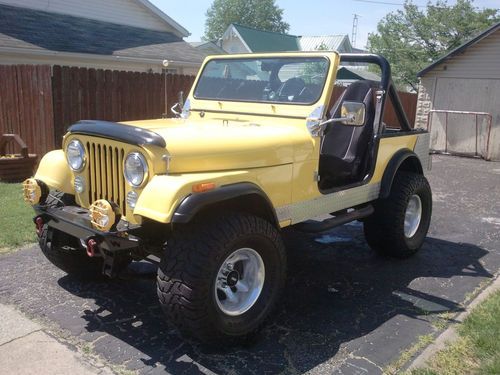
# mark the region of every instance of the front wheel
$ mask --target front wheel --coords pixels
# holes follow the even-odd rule
[[[191,224],[179,229],[172,239],[168,241],[158,270],[157,289],[159,300],[168,320],[178,327],[182,333],[205,342],[224,341],[245,336],[257,330],[274,308],[284,284],[286,268],[286,260],[284,246],[278,230],[268,222],[261,218],[243,214],[236,214],[222,217],[211,222]]]
[[[399,172],[395,177],[389,196],[384,199],[379,199],[375,204],[375,212],[365,220],[364,225],[365,238],[372,249],[382,254],[400,258],[406,258],[417,252],[421,247],[425,239],[430,225],[432,210],[432,195],[430,186],[426,178],[422,175],[413,173]]]
[[[44,224],[38,239],[41,251],[50,262],[68,274],[81,279],[96,279],[105,278],[102,272],[103,262],[102,258],[90,258],[80,244],[78,239],[58,230],[51,228],[46,224]],[[60,207],[74,204],[74,200],[73,196],[56,191],[52,191],[47,199],[47,206],[52,207]],[[121,270],[125,269],[132,260],[127,257],[120,260],[115,267]]]

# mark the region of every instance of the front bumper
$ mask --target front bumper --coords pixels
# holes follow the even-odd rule
[[[94,239],[98,244],[100,249],[109,252],[117,253],[118,252],[129,252],[141,248],[141,239],[131,233],[141,228],[138,226],[131,227],[122,222],[118,224],[116,231],[110,232],[102,232],[92,227],[88,210],[77,206],[49,207],[38,205],[33,207],[37,215],[34,219],[40,218],[50,227],[82,240],[86,243],[90,239]]]

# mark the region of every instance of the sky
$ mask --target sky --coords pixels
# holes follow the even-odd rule
[[[358,29],[355,48],[365,48],[369,33],[376,31],[377,23],[388,13],[402,8],[402,5],[395,5],[372,3],[368,1],[378,1],[386,3],[402,4],[405,0],[309,0],[305,1],[299,0],[276,0],[277,5],[284,10],[283,19],[290,24],[289,33],[295,35],[318,35],[347,34],[351,37],[354,14],[358,14]],[[206,11],[210,6],[213,0],[186,0],[182,1],[164,0],[149,0],[155,5],[189,31],[192,35],[185,39],[190,41],[200,41],[204,33]],[[473,3],[479,8],[500,8],[500,0],[477,0]],[[427,0],[413,0],[414,4],[423,6],[427,5]],[[457,0],[448,0],[448,4],[454,4]]]

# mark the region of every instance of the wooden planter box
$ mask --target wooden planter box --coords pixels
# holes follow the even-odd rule
[[[29,154],[27,146],[23,140],[16,134],[3,134],[0,140],[0,181],[7,182],[19,182],[33,175],[34,168],[37,161],[37,154]],[[7,154],[6,149],[8,142],[15,142],[21,149],[21,154]]]

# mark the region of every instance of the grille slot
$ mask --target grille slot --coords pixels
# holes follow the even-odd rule
[[[122,168],[124,155],[124,149],[110,146],[94,142],[87,142],[86,146],[89,157],[88,163],[89,173],[89,186],[88,191],[90,204],[99,199],[105,199],[116,203],[120,208],[123,215],[127,214],[126,210],[125,195],[125,180],[122,172]]]

